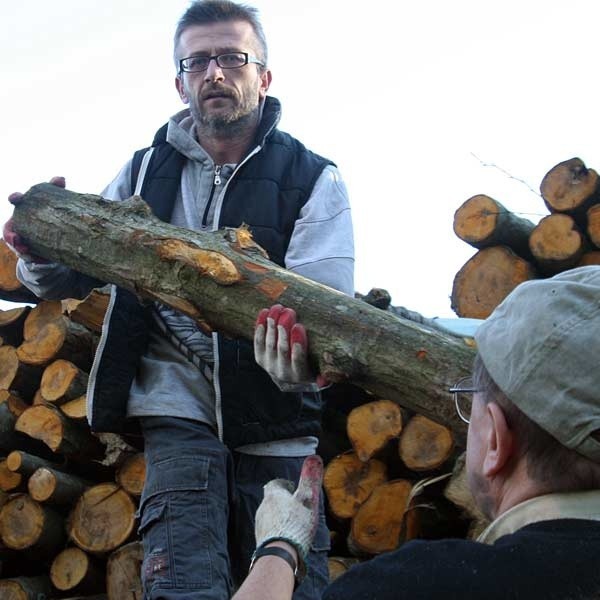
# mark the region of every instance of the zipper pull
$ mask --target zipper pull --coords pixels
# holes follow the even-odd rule
[[[221,173],[221,168],[220,164],[215,166],[214,179],[214,185],[216,185],[216,186],[221,184],[220,171]]]

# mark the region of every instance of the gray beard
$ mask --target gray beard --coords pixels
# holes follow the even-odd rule
[[[260,110],[259,106],[254,107],[248,111],[241,114],[239,109],[232,114],[228,115],[208,115],[202,114],[194,107],[190,105],[190,110],[198,131],[204,136],[222,139],[231,139],[238,138],[244,135],[249,131],[254,129],[258,121]]]

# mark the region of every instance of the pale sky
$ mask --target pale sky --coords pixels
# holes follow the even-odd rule
[[[357,292],[366,293],[374,286],[388,289],[393,302],[430,316],[454,316],[449,301],[454,275],[475,251],[453,235],[453,212],[470,196],[484,192],[535,222],[548,212],[537,192],[544,174],[559,161],[578,156],[590,167],[599,168],[597,120],[599,98],[597,78],[599,2],[595,0],[455,0],[356,2],[349,0],[256,0],[268,39],[273,82],[270,93],[282,100],[283,118],[280,127],[338,164],[349,191],[355,228]],[[150,144],[155,130],[182,107],[173,83],[172,36],[177,19],[188,5],[188,0],[32,0],[18,3],[0,0],[0,111],[4,143],[0,148],[2,198],[56,175],[65,175],[69,190],[98,194],[136,149]],[[0,204],[0,221],[5,222],[12,209],[4,199]]]

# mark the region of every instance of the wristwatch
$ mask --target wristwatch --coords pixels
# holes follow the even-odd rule
[[[298,553],[299,560],[297,564],[294,559],[293,555],[287,550],[279,546],[270,546],[266,547],[267,544],[277,540],[268,540],[258,547],[257,547],[252,556],[249,569],[249,573],[251,571],[256,561],[263,556],[277,556],[287,562],[292,569],[295,581],[294,590],[300,585],[306,575],[306,566],[304,561]],[[281,540],[289,543],[287,540]]]

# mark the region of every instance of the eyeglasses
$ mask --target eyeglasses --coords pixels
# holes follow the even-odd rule
[[[479,391],[474,385],[472,377],[469,376],[461,379],[452,387],[448,391],[453,394],[456,410],[459,417],[467,424],[470,422],[470,417],[472,405],[473,394]]]
[[[211,56],[193,56],[181,59],[179,62],[180,73],[183,72],[193,73],[202,72],[208,69],[210,61],[214,59],[218,67],[222,69],[228,69],[239,68],[249,63],[265,66],[263,62],[245,52],[229,52]]]

